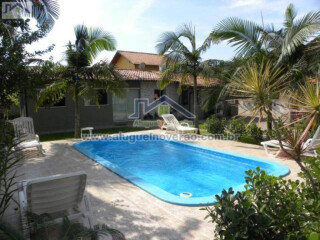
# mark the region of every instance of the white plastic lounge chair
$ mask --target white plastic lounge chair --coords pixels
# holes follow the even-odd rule
[[[320,147],[320,126],[319,126],[316,131],[313,137],[309,139],[305,142],[303,144],[304,153],[303,154],[304,156],[308,156],[317,157],[317,153],[316,149]],[[268,141],[261,142],[267,154],[272,156],[274,155],[270,154],[269,149],[270,147],[279,148],[280,148],[279,140],[270,140]],[[286,142],[283,142],[283,147],[288,150],[290,150],[290,148]],[[277,157],[281,152],[281,149],[279,149],[275,155],[273,156]]]
[[[35,134],[33,122],[33,119],[29,117],[20,117],[11,121],[12,125],[13,123],[15,133],[16,141],[19,141],[16,147],[16,148],[21,149],[32,148],[36,147],[40,153],[43,153],[42,145],[40,143],[39,136]]]
[[[174,130],[176,134],[177,133],[182,133],[190,131],[197,132],[197,128],[190,127],[188,123],[180,123],[173,114],[163,114],[162,117],[164,121],[164,125],[161,128],[161,130],[167,129],[165,130]]]
[[[67,217],[71,221],[83,217],[87,219],[90,227],[93,228],[94,224],[90,201],[85,191],[86,181],[87,175],[83,172],[76,172],[78,173],[64,174],[27,180],[18,183],[18,190],[20,209],[21,219],[23,234],[26,239],[30,239],[30,232],[33,226],[27,220],[27,213],[33,213],[38,215],[46,213],[50,215],[53,219],[49,223],[55,224],[62,221],[63,217]]]

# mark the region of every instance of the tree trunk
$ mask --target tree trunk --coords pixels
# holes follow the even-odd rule
[[[272,121],[273,117],[271,112],[269,111],[265,112],[267,113],[267,126],[268,138],[270,139],[272,136]]]
[[[22,117],[27,117],[27,109],[26,96],[25,92],[20,92],[19,95],[19,99],[20,115]]]
[[[80,138],[80,117],[79,102],[79,98],[77,90],[75,90],[75,122],[74,137],[76,138]]]
[[[197,77],[198,76],[194,75],[194,88],[193,86],[194,94],[194,116],[195,114],[194,125],[196,129],[197,127],[198,131],[197,129],[197,134],[201,133],[200,132],[199,129],[198,116],[198,101],[197,84]]]

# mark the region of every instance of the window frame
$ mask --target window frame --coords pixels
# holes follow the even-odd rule
[[[108,102],[110,102],[108,96],[109,96],[108,92],[104,92],[106,95],[107,93],[107,103],[105,104],[98,104],[100,105],[95,104],[91,104],[90,101],[91,100],[84,99],[84,106],[87,107],[96,107],[107,106],[111,103]],[[101,88],[96,88],[98,89],[94,89],[97,90],[104,90]]]
[[[51,109],[62,108],[66,108],[67,106],[66,96],[64,97],[60,100],[61,101],[63,99],[65,99],[65,105],[63,106],[48,106],[50,105],[46,106],[39,106],[39,109]]]

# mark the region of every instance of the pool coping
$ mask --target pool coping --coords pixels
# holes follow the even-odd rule
[[[95,155],[96,154],[83,152],[79,147],[80,144],[89,141],[82,141],[76,143],[71,146],[82,154],[86,156],[92,160],[97,163],[118,175],[122,178],[142,189],[150,194],[155,197],[161,200],[172,204],[184,206],[193,206],[195,207],[212,205],[216,203],[215,195],[220,194],[221,192],[208,196],[204,197],[184,198],[170,193],[130,173],[125,170],[121,169],[118,165],[112,163],[106,159]],[[262,162],[271,165],[275,167],[275,171],[268,172],[268,174],[278,176],[285,176],[290,174],[290,169],[286,166],[282,164],[275,161],[233,152],[214,148],[201,145],[193,143],[171,140],[162,140],[165,141],[172,142],[189,146],[210,151],[228,155],[235,157],[245,158],[254,161]],[[246,185],[245,183],[231,188],[233,188],[234,192],[241,191],[245,190],[244,186]],[[147,135],[160,136],[155,134],[132,134],[129,136],[136,135]],[[99,160],[103,160],[104,165],[100,163]]]

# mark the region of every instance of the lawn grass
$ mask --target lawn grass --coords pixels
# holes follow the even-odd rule
[[[118,127],[103,129],[94,130],[93,133],[96,134],[113,134],[121,132],[123,133],[130,132],[147,130],[149,129],[143,128],[139,128],[127,126],[123,126],[125,127]],[[73,139],[74,137],[74,132],[65,132],[61,133],[45,134],[41,134],[39,135],[41,143],[42,142],[60,140]],[[205,135],[208,134],[207,129],[206,131],[205,123],[203,123],[199,125],[200,133]]]
[[[113,134],[121,132],[123,133],[136,131],[149,130],[145,128],[125,127],[115,127],[113,128],[104,129],[94,130],[93,133],[96,134]],[[48,141],[63,140],[70,139],[74,138],[74,132],[65,132],[61,133],[45,134],[40,134],[40,141],[43,142]]]
[[[200,124],[199,125],[200,134],[202,135],[206,135],[211,134],[207,131],[206,124],[205,123],[202,123]]]

